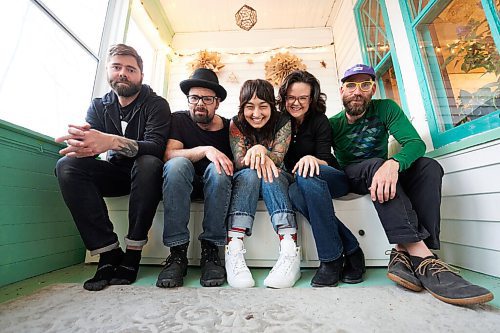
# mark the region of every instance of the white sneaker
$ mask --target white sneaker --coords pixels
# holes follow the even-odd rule
[[[300,268],[300,247],[298,247],[290,236],[286,235],[284,239],[280,243],[280,255],[277,262],[272,269],[264,281],[264,285],[271,288],[286,288],[293,287],[295,283],[299,280],[301,275]]]
[[[246,251],[243,246],[243,241],[238,238],[233,238],[225,248],[225,266],[227,274],[227,279],[228,283],[231,287],[238,288],[248,288],[253,287],[255,283],[251,273],[247,266],[243,255]]]

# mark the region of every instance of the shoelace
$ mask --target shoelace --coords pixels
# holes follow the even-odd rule
[[[459,271],[459,270],[452,267],[441,260],[432,258],[433,259],[427,259],[423,260],[417,268],[416,270],[419,274],[424,275],[426,267],[430,266],[428,271],[433,271],[432,274],[433,275],[443,272],[450,272],[458,275]]]
[[[236,273],[249,270],[245,262],[244,257],[243,255],[246,253],[246,249],[241,249],[243,250],[238,250],[237,253],[233,254],[231,254],[235,256],[235,263],[233,271]]]
[[[181,254],[177,253],[171,253],[167,258],[165,262],[161,263],[164,264],[166,268],[167,267],[171,266],[174,263],[181,265],[183,260],[182,259]]]
[[[387,255],[391,255],[394,251],[395,255],[391,261],[390,262],[388,266],[391,266],[396,263],[399,262],[403,263],[410,271],[413,271],[413,268],[408,258],[404,255],[397,251],[392,250],[388,250],[384,253]]]
[[[216,247],[206,247],[202,249],[201,258],[200,264],[205,264],[208,262],[213,262],[217,265],[220,265],[220,259],[218,253],[218,248]]]
[[[285,274],[286,273],[290,270],[293,264],[294,258],[298,255],[294,252],[293,254],[285,254],[281,253],[279,258],[277,262],[272,269],[270,273],[271,273],[282,270]]]

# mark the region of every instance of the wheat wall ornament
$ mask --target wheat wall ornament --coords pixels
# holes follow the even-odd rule
[[[218,72],[226,65],[222,64],[220,54],[216,52],[210,52],[206,50],[198,52],[197,59],[193,60],[192,62],[188,63],[188,67],[192,72],[199,68],[204,68],[213,70],[214,72]]]
[[[273,84],[273,85],[278,86],[282,83],[283,79],[294,70],[306,70],[306,65],[302,63],[302,59],[288,52],[284,53],[278,53],[265,63],[266,80]]]

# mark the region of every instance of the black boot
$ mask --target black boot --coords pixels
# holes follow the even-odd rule
[[[135,282],[138,273],[142,250],[137,250],[127,249],[120,264],[117,268],[114,277],[110,282],[111,285],[127,285]]]
[[[187,256],[187,251],[189,243],[185,243],[185,244],[174,246],[170,248],[170,255],[167,259],[164,267],[160,273],[156,285],[157,287],[168,288],[179,287],[183,285],[183,277],[186,276],[187,272],[188,261]]]
[[[353,284],[359,283],[363,281],[363,275],[366,271],[364,253],[359,246],[356,251],[349,255],[346,255],[345,260],[345,265],[343,269],[342,276],[342,282],[346,283]]]
[[[321,262],[319,267],[316,273],[311,281],[311,287],[336,287],[340,279],[341,274],[344,261],[343,255],[341,257],[333,261],[329,262]]]
[[[98,291],[103,289],[108,286],[111,280],[114,276],[116,268],[120,263],[123,256],[123,252],[120,247],[113,250],[101,253],[99,261],[97,270],[93,278],[85,281],[83,286],[85,290],[94,291]]]
[[[221,286],[225,282],[226,278],[226,274],[224,266],[221,263],[219,256],[219,251],[218,247],[214,244],[205,240],[201,241],[202,250],[200,263],[201,269],[201,273],[200,284],[205,287]]]

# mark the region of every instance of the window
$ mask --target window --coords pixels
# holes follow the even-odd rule
[[[425,1],[415,5],[419,1],[407,0],[407,7],[410,13],[418,56],[417,60],[421,61],[422,66],[416,66],[424,72],[419,74],[424,77],[423,94],[429,96],[427,109],[430,120],[431,133],[435,148],[467,137],[500,127],[500,56],[498,52],[498,44],[500,40],[498,28],[498,11],[500,0],[482,0]],[[496,8],[497,14],[492,10]]]
[[[378,79],[378,93],[381,98],[387,98],[395,100],[400,106],[402,103],[398,89],[398,81],[395,68],[395,58],[391,51],[393,47],[390,31],[390,27],[386,26],[387,18],[385,10],[380,0],[363,0],[358,2],[355,10],[364,54],[365,62],[375,68]]]
[[[150,85],[157,94],[162,95],[164,90],[165,69],[167,58],[168,48],[166,44],[161,38],[156,27],[153,24],[150,17],[139,0],[132,1],[131,13],[126,38],[126,43],[134,47],[142,58],[144,63],[144,76],[143,83]]]
[[[71,8],[64,5],[65,1],[47,1],[48,7],[41,1],[18,0],[9,2],[8,9],[5,3],[0,11],[0,30],[6,32],[2,34],[2,51],[0,57],[0,118],[13,123],[50,136],[62,135],[68,123],[73,122],[82,123],[91,98],[98,61],[97,50],[102,32],[102,26],[107,8],[107,1],[71,1]],[[82,39],[95,40],[94,44],[89,42],[90,49],[80,41],[80,35],[72,34],[70,30],[79,31],[81,26],[94,25],[101,28],[94,28]],[[58,13],[71,24],[68,26],[58,17]],[[90,6],[95,6],[91,16],[87,10]],[[84,11],[79,7],[85,2]],[[74,15],[68,15],[70,9]]]

